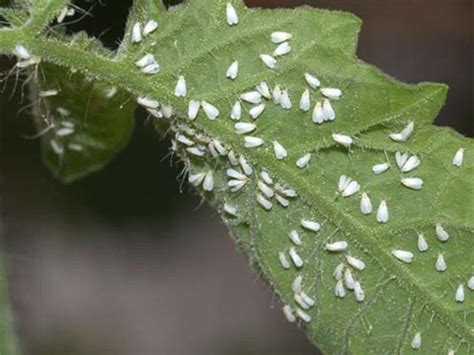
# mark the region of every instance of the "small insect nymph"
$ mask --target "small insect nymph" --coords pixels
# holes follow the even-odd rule
[[[273,141],[274,152],[277,159],[280,160],[281,160],[287,157],[287,152],[285,148],[277,141]]]
[[[234,7],[231,3],[227,3],[226,8],[226,18],[228,25],[233,26],[233,25],[237,25],[239,20],[238,17],[237,13]]]
[[[382,200],[378,208],[377,213],[377,217],[376,215],[377,222],[382,223],[387,223],[389,218],[389,214],[387,204],[385,200]]]
[[[405,263],[411,263],[413,260],[414,256],[411,252],[403,250],[392,250],[392,255],[399,260]]]

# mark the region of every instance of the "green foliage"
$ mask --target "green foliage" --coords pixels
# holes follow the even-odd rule
[[[71,180],[99,167],[124,145],[131,129],[130,107],[119,109],[125,98],[108,100],[103,97],[105,89],[114,86],[134,97],[145,96],[174,107],[174,117],[166,121],[172,133],[183,134],[205,146],[209,139],[217,139],[238,156],[244,157],[255,169],[240,192],[233,193],[228,190],[226,170],[234,167],[226,156],[214,158],[207,152],[203,158],[193,157],[180,142],[174,148],[192,174],[213,172],[214,184],[212,191],[198,190],[220,211],[236,240],[286,304],[297,308],[291,284],[297,276],[302,276],[304,291],[316,301],[307,312],[313,319],[307,323],[299,321],[311,340],[327,353],[379,354],[384,353],[447,353],[451,348],[459,354],[468,353],[474,338],[473,298],[466,281],[472,276],[473,203],[474,146],[472,141],[444,128],[435,128],[430,124],[446,99],[446,86],[437,84],[404,85],[355,58],[356,41],[361,21],[349,14],[301,7],[295,10],[250,10],[240,1],[232,1],[241,20],[237,26],[228,26],[225,18],[226,0],[191,0],[168,11],[156,1],[139,0],[131,11],[124,40],[117,53],[105,52],[86,38],[39,35],[32,37],[28,29],[0,30],[0,50],[8,54],[17,43],[23,43],[34,56],[75,73],[69,79],[62,68],[40,65],[46,74],[38,83],[43,90],[57,83],[61,94],[45,102],[46,112],[60,106],[71,110],[78,123],[89,122],[72,138],[91,148],[87,154],[62,155],[61,170],[47,148],[46,161],[63,180]],[[279,83],[289,92],[293,105],[288,111],[266,99],[264,113],[254,121],[247,112],[252,106],[244,103],[242,121],[255,123],[258,127],[251,135],[261,137],[265,143],[259,148],[245,148],[243,136],[234,133],[234,121],[229,118],[232,105],[241,93],[253,90],[263,80],[272,88]],[[322,86],[341,88],[342,99],[330,101],[336,113],[336,120],[317,125],[311,121],[311,113],[298,109],[299,96],[308,88],[303,73],[313,73],[321,80]],[[352,275],[362,286],[366,298],[356,301],[353,291],[347,290],[344,298],[335,298],[334,269],[342,262],[348,270],[346,254],[364,260],[366,267],[362,272],[352,268]],[[271,197],[273,206],[269,212],[257,203],[259,173],[264,169],[273,177],[275,192],[279,185],[294,189],[298,193],[285,208]],[[269,39],[273,30],[292,33],[291,53],[279,58],[276,70],[269,70],[259,59],[259,54],[272,52],[276,46]],[[296,229],[303,243],[295,248],[304,261],[304,267],[283,269],[278,256],[292,247],[287,234]],[[186,118],[189,99],[208,101],[220,109],[217,120],[209,120],[202,109],[194,121]],[[130,41],[131,28],[137,22],[145,23],[152,18],[158,22],[158,29],[137,44]],[[33,23],[46,25],[51,19],[40,15],[43,8],[55,14],[65,4],[58,1],[44,1],[32,9]],[[419,156],[422,165],[407,173],[402,173],[394,160],[397,151]],[[340,175],[347,175],[360,183],[362,191],[344,199],[337,193]],[[162,70],[156,75],[143,74],[134,63],[148,53],[153,53]],[[401,131],[410,122],[414,122],[414,133],[406,143],[392,141],[388,134]],[[188,92],[186,100],[173,95],[178,75],[186,77]],[[378,223],[375,216],[379,202],[387,201],[390,216],[387,224]],[[361,192],[367,192],[375,208],[371,214],[363,215],[359,208]],[[420,177],[425,182],[421,190],[408,189],[399,182],[404,177]],[[325,243],[346,240],[350,245],[345,253],[327,252]],[[350,149],[338,145],[330,138],[333,133],[349,135],[354,139]],[[300,219],[311,219],[322,224],[317,233],[301,229]],[[289,156],[282,160],[276,160],[272,144],[275,139],[286,148]],[[414,256],[413,263],[403,263],[392,255],[393,250],[410,251]],[[235,59],[239,61],[239,75],[234,81],[225,77],[226,70]],[[453,165],[453,156],[461,146],[465,151],[464,163],[461,168]],[[451,236],[447,242],[438,241],[435,224],[441,224]],[[372,166],[382,162],[391,164],[387,172],[376,176],[371,170]],[[308,152],[312,157],[307,168],[297,168],[295,161]],[[439,254],[443,254],[448,266],[445,272],[436,271],[435,264]],[[428,242],[428,251],[420,252],[417,248],[418,234],[423,234]],[[456,303],[455,294],[459,284],[464,284],[465,301]],[[421,333],[422,348],[415,351],[410,344],[416,333]],[[320,91],[311,89],[312,105],[324,99]],[[226,203],[236,207],[238,216],[231,216],[223,210]],[[91,102],[92,111],[84,107],[85,102]]]

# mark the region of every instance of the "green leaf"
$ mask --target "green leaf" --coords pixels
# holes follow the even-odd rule
[[[133,116],[134,106],[130,101],[129,95],[113,86],[103,83],[95,82],[79,73],[72,73],[58,66],[44,63],[40,65],[41,74],[38,80],[30,86],[34,99],[38,130],[41,136],[42,153],[45,164],[57,178],[64,182],[70,182],[100,169],[106,164],[120,151],[126,146],[133,130],[134,120]],[[52,90],[59,93],[53,96],[43,96]]]
[[[74,44],[71,40],[39,36],[26,42],[27,49],[42,59],[84,73],[100,82],[106,81],[135,95],[149,97],[174,108],[174,116],[169,121],[171,134],[183,134],[202,146],[206,156],[198,158],[190,154],[185,145],[176,142],[173,146],[192,174],[213,172],[214,184],[212,191],[199,190],[221,213],[233,236],[284,302],[294,309],[300,307],[295,301],[292,282],[302,275],[303,291],[316,302],[307,312],[311,322],[298,321],[311,340],[328,354],[433,353],[468,353],[474,337],[473,296],[466,283],[472,275],[473,204],[467,199],[473,193],[474,144],[450,130],[431,127],[431,123],[445,101],[447,88],[440,84],[424,83],[417,85],[402,84],[357,59],[355,53],[360,21],[352,15],[303,7],[293,10],[248,10],[241,1],[232,1],[239,15],[239,25],[228,26],[225,16],[227,0],[193,0],[167,11],[155,1],[139,0],[131,11],[124,40],[116,56]],[[234,132],[234,121],[229,118],[232,105],[242,93],[253,90],[263,80],[272,88],[279,83],[288,91],[294,106],[288,111],[268,100],[262,115],[256,121],[248,116],[251,105],[244,103],[242,121],[255,123],[257,128],[251,135],[263,138],[264,145],[257,148],[245,148],[243,136]],[[306,72],[316,75],[324,86],[342,89],[342,99],[330,101],[337,115],[334,121],[314,125],[310,113],[298,109],[299,97],[308,86],[303,78]],[[225,156],[214,158],[206,146],[211,139],[219,141],[238,156],[245,157],[254,170],[239,193],[228,191],[226,169],[239,169]],[[271,210],[267,211],[257,202],[259,174],[264,170],[271,174],[273,191],[282,190],[277,185],[295,189],[298,197],[288,198],[289,206],[283,208],[273,196]],[[273,30],[292,33],[291,53],[279,58],[275,70],[268,69],[259,58],[260,54],[273,52],[276,46],[269,39]],[[364,289],[365,298],[356,300],[354,291],[345,288],[345,298],[335,297],[334,270],[342,262]],[[295,229],[303,242],[295,248],[304,261],[304,267],[281,268],[279,252],[287,253],[292,246],[288,234]],[[209,120],[201,109],[195,120],[186,119],[189,99],[207,101],[219,108],[220,114],[216,120]],[[151,19],[158,21],[158,29],[138,43],[131,43],[131,30],[136,22],[145,23]],[[408,173],[401,173],[393,157],[399,151],[419,156],[422,165]],[[134,63],[148,53],[153,53],[162,70],[156,75],[145,75]],[[338,192],[338,179],[344,174],[359,182],[361,191],[344,199]],[[414,123],[414,132],[405,144],[392,141],[388,134],[401,131],[410,122]],[[370,215],[362,215],[359,205],[362,191],[368,193],[375,209]],[[375,216],[381,200],[388,201],[389,223],[378,223]],[[421,190],[411,190],[400,183],[404,177],[420,177],[425,182]],[[332,133],[350,135],[354,141],[349,150],[332,141]],[[188,93],[185,99],[173,95],[179,75],[186,78]],[[348,241],[348,248],[343,254],[326,251],[326,243]],[[302,229],[300,219],[309,219],[321,223],[321,229],[315,233]],[[366,267],[362,272],[348,266],[346,254],[364,260]],[[226,78],[226,70],[234,60],[239,60],[239,75],[234,81]],[[275,139],[285,147],[289,156],[277,161],[272,145]],[[415,256],[410,264],[393,257],[393,250],[409,251]],[[449,241],[439,242],[435,232],[436,224],[441,224],[450,235]],[[451,162],[459,148],[465,148],[465,162],[460,168]],[[391,164],[389,170],[379,176],[372,173],[372,166],[383,162]],[[449,266],[445,272],[437,271],[434,264],[441,253]],[[301,169],[296,166],[297,159],[309,152],[312,157],[308,166]],[[422,253],[417,248],[418,234],[423,234],[430,247]],[[312,106],[323,99],[320,89],[311,89]],[[455,292],[462,283],[466,295],[462,303],[455,300]],[[417,333],[421,333],[421,350],[414,350],[411,343]],[[237,208],[237,217],[230,216],[224,209],[226,202]]]

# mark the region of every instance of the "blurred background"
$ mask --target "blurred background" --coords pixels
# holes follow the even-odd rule
[[[273,354],[317,354],[316,350],[296,327],[286,322],[271,291],[248,265],[246,257],[237,251],[218,215],[185,188],[182,192],[177,177],[182,167],[167,160],[168,142],[159,140],[138,114],[135,134],[129,146],[104,170],[72,185],[64,186],[53,180],[41,164],[38,141],[25,139],[33,130],[29,116],[18,92],[12,93],[11,82],[0,96],[0,142],[1,196],[3,227],[1,244],[5,245],[11,298],[15,315],[15,326],[26,355],[90,355]],[[436,121],[437,125],[450,126],[465,135],[473,136],[472,93],[472,2],[468,0],[397,0],[382,2],[378,0],[333,0],[307,1],[247,0],[248,6],[271,7],[291,7],[305,4],[318,7],[351,11],[363,19],[358,56],[404,82],[435,81],[450,85],[448,100]],[[88,32],[100,37],[106,46],[114,48],[123,33],[123,25],[132,0],[102,0],[78,26],[71,26],[71,32],[86,26]],[[14,64],[3,58],[0,62],[0,70],[5,71]],[[77,2],[83,8],[91,8],[90,2]]]

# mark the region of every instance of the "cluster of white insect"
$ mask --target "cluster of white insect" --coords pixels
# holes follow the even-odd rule
[[[353,291],[355,299],[359,302],[363,302],[365,299],[365,293],[362,287],[361,283],[354,278],[354,271],[361,271],[365,269],[365,263],[361,260],[357,258],[350,255],[346,255],[347,264],[343,262],[339,263],[336,267],[333,273],[336,283],[334,290],[335,297],[340,298],[345,298],[347,291]]]
[[[270,210],[274,207],[271,199],[274,198],[278,204],[285,208],[290,205],[290,200],[297,197],[296,191],[290,188],[283,186],[278,183],[273,184],[273,180],[270,176],[265,170],[260,173],[260,178],[257,183],[257,187],[259,191],[257,195],[257,201],[260,206],[266,210]]]

